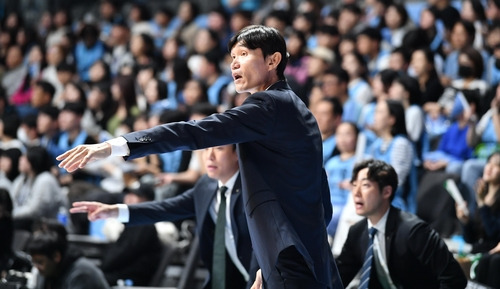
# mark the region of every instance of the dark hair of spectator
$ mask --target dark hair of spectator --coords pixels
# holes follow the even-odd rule
[[[404,27],[407,23],[409,19],[409,16],[405,6],[403,4],[394,2],[387,6],[387,8],[392,7],[394,7],[399,15],[401,19],[401,22],[398,28]]]
[[[55,88],[50,82],[43,80],[37,80],[35,83],[36,86],[40,87],[43,91],[44,92],[50,95],[51,100],[52,99],[55,93]]]
[[[482,22],[487,20],[484,7],[480,0],[468,0],[471,4],[472,8],[477,19],[478,20]]]
[[[139,21],[149,21],[152,17],[151,18],[151,13],[148,7],[145,3],[134,2],[132,5],[131,9],[137,9],[139,12]]]
[[[367,178],[369,181],[376,182],[381,193],[386,186],[390,186],[392,190],[392,193],[390,197],[390,201],[394,200],[395,195],[398,185],[398,177],[396,172],[392,166],[380,160],[370,159],[356,164],[354,167],[351,180],[352,183],[355,182],[360,171],[368,167]]]
[[[115,82],[118,86],[122,97],[125,102],[126,107],[129,109],[136,105],[136,95],[134,83],[134,77],[129,75],[119,75],[115,78]]]
[[[18,115],[16,114],[7,114],[2,117],[3,125],[3,135],[6,136],[13,138],[17,138],[17,131],[20,125],[21,121]]]
[[[58,251],[62,256],[64,256],[68,247],[67,236],[67,232],[64,226],[55,220],[46,220],[42,220],[41,223],[35,225],[32,236],[28,242],[27,248],[27,252],[31,255],[42,255],[51,258],[53,258]]]
[[[280,80],[285,80],[284,71],[287,64],[287,53],[285,40],[278,30],[274,28],[257,25],[250,25],[241,30],[232,37],[228,44],[228,49],[230,52],[237,43],[240,43],[249,49],[253,50],[261,48],[264,58],[271,55],[276,52],[281,53],[281,61],[277,68],[277,75]]]
[[[291,55],[290,53],[290,59],[288,60],[292,61],[298,59],[299,59],[306,54],[307,42],[307,40],[305,34],[301,31],[294,29],[292,29],[288,34],[288,39],[294,37],[295,37],[301,42],[301,46],[302,48],[297,55]]]
[[[39,114],[44,114],[49,116],[54,121],[58,119],[59,111],[60,110],[56,107],[51,105],[45,105],[39,109]]]
[[[27,159],[30,164],[33,171],[35,175],[37,175],[43,172],[50,171],[50,169],[53,165],[53,161],[51,156],[44,147],[37,146],[27,148],[26,155]]]
[[[147,56],[151,58],[153,58],[155,55],[155,50],[154,39],[148,34],[144,33],[140,33],[139,36],[141,37],[143,44],[142,53]]]
[[[350,79],[349,76],[349,75],[346,70],[345,70],[338,65],[335,65],[325,70],[324,75],[332,75],[336,76],[340,84],[341,83],[348,83]]]
[[[359,16],[362,14],[362,10],[361,9],[357,4],[353,3],[351,3],[343,5],[340,9],[341,12],[345,10],[346,11],[348,11]]]
[[[367,27],[365,28],[359,32],[357,36],[366,36],[372,40],[375,41],[377,41],[379,44],[382,40],[382,36],[379,30],[375,28],[371,27]]]
[[[338,98],[332,97],[325,97],[320,100],[322,102],[326,102],[331,104],[331,107],[332,111],[331,112],[334,117],[342,116],[343,112],[343,107]]]
[[[420,105],[421,96],[421,92],[420,87],[418,81],[414,78],[405,73],[399,75],[394,81],[402,85],[404,89],[408,92],[409,96],[409,103],[412,105]]]
[[[354,56],[360,67],[360,71],[358,72],[358,76],[366,80],[368,79],[368,66],[366,60],[360,53],[355,50],[352,51],[347,54],[351,54]]]
[[[199,102],[197,103],[196,103],[189,109],[190,115],[195,114],[199,114],[207,116],[218,112],[217,107],[213,105],[208,102]]]
[[[382,83],[384,87],[384,92],[387,93],[388,93],[389,89],[393,82],[398,76],[399,75],[398,72],[395,71],[391,69],[385,69],[381,71],[378,74]]]
[[[462,54],[466,55],[468,59],[472,62],[473,76],[477,79],[481,79],[483,74],[484,66],[482,55],[475,49],[473,47],[467,46],[460,51],[460,54]]]
[[[474,43],[475,37],[475,28],[473,23],[469,21],[461,19],[455,23],[453,27],[454,27],[457,25],[462,25],[464,29],[467,34],[468,38],[468,44],[471,45]]]
[[[4,188],[0,188],[0,232],[1,236],[0,241],[0,258],[4,258],[7,254],[11,253],[14,233],[14,228],[12,216],[13,204],[9,191]]]
[[[191,79],[192,74],[190,69],[189,68],[186,60],[181,58],[176,58],[173,62],[173,67],[174,75],[173,79],[176,84],[176,95],[178,95],[183,89],[186,82]]]
[[[402,40],[402,44],[401,46],[408,50],[411,54],[414,50],[424,47],[428,47],[430,43],[429,37],[426,31],[420,28],[416,28],[409,31],[404,35]]]
[[[6,177],[11,181],[15,181],[14,180],[19,174],[19,160],[22,154],[22,152],[17,148],[12,148],[2,151],[1,156],[10,159],[11,163],[11,167],[9,172],[5,172]]]
[[[406,124],[405,119],[405,110],[401,102],[396,100],[388,99],[384,101],[387,103],[389,114],[395,118],[395,122],[392,128],[391,129],[391,135],[393,136],[402,135],[407,136]]]

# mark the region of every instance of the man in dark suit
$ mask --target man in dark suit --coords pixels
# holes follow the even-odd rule
[[[330,221],[332,212],[326,175],[322,165],[322,140],[316,121],[306,106],[287,84],[284,75],[287,59],[286,42],[276,29],[263,26],[256,25],[244,28],[233,37],[228,45],[232,59],[231,68],[236,91],[251,93],[242,105],[218,114],[214,114],[202,120],[161,125],[148,130],[131,133],[105,143],[76,148],[59,156],[60,166],[70,171],[82,168],[91,160],[114,156],[140,157],[149,154],[185,149],[196,149],[227,144],[237,144],[241,174],[243,200],[253,247],[260,268],[255,287],[274,288],[305,288],[312,289],[343,288],[327,240],[326,225]]]
[[[359,288],[465,288],[467,284],[466,278],[461,268],[437,233],[430,228],[427,224],[413,215],[402,211],[390,205],[398,184],[397,175],[393,167],[383,161],[375,160],[367,160],[356,165],[352,173],[353,195],[356,213],[367,218],[353,225],[350,229],[348,236],[341,253],[336,259],[339,272],[345,286],[347,286],[359,271],[361,275]]]
[[[225,278],[226,288],[248,288],[252,282],[249,273],[256,271],[256,261],[251,259],[253,255],[241,194],[241,183],[239,174],[238,159],[235,144],[204,149],[204,164],[208,173],[199,179],[193,188],[178,196],[157,202],[149,202],[131,205],[107,205],[95,202],[77,202],[73,204],[72,213],[83,212],[88,212],[91,219],[98,219],[110,217],[116,217],[121,221],[131,224],[149,224],[160,221],[177,221],[195,217],[197,226],[196,231],[200,239],[200,255],[210,273],[213,273],[212,262],[212,256],[214,249],[214,233],[221,196],[217,194],[222,186],[227,187],[226,198],[229,202],[227,207],[225,235],[226,253]],[[211,288],[210,283],[208,279],[205,288]]]

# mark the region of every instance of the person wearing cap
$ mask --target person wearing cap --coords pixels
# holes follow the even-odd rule
[[[154,223],[138,226],[125,226],[116,242],[110,244],[104,253],[102,260],[101,268],[107,281],[110,286],[116,285],[119,279],[125,280],[128,279],[132,280],[134,286],[148,286],[160,262],[162,246]],[[127,188],[124,190],[123,203],[129,205],[140,204],[146,202],[154,201],[155,197],[154,189],[151,185],[141,184],[138,188],[134,189]]]
[[[333,64],[335,60],[334,52],[330,49],[322,46],[318,46],[313,49],[308,50],[309,58],[307,65],[307,80],[304,86],[305,100],[305,102],[311,109],[316,95],[318,100],[323,96],[319,93],[323,76],[326,70],[328,70]]]

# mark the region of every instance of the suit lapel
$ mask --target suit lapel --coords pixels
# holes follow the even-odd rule
[[[235,240],[235,244],[238,244],[238,228],[237,219],[237,214],[241,214],[243,212],[237,212],[236,209],[236,205],[239,200],[241,196],[241,182],[240,175],[238,175],[233,188],[232,191],[230,204],[231,224],[232,229],[234,238]]]
[[[218,186],[218,182],[215,180],[207,177],[207,181],[205,185],[203,190],[201,190],[200,195],[200,210],[199,214],[201,214],[200,218],[201,222],[202,225],[205,221],[205,217],[209,216],[209,209],[213,202],[213,200],[217,192]]]

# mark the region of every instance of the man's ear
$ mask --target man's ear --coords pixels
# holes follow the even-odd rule
[[[382,197],[386,199],[390,199],[391,195],[394,193],[391,186],[388,185],[384,187],[382,191]]]
[[[281,53],[277,52],[276,52],[271,55],[270,54],[267,58],[268,69],[271,70],[276,69],[280,62],[281,62],[282,58]]]

